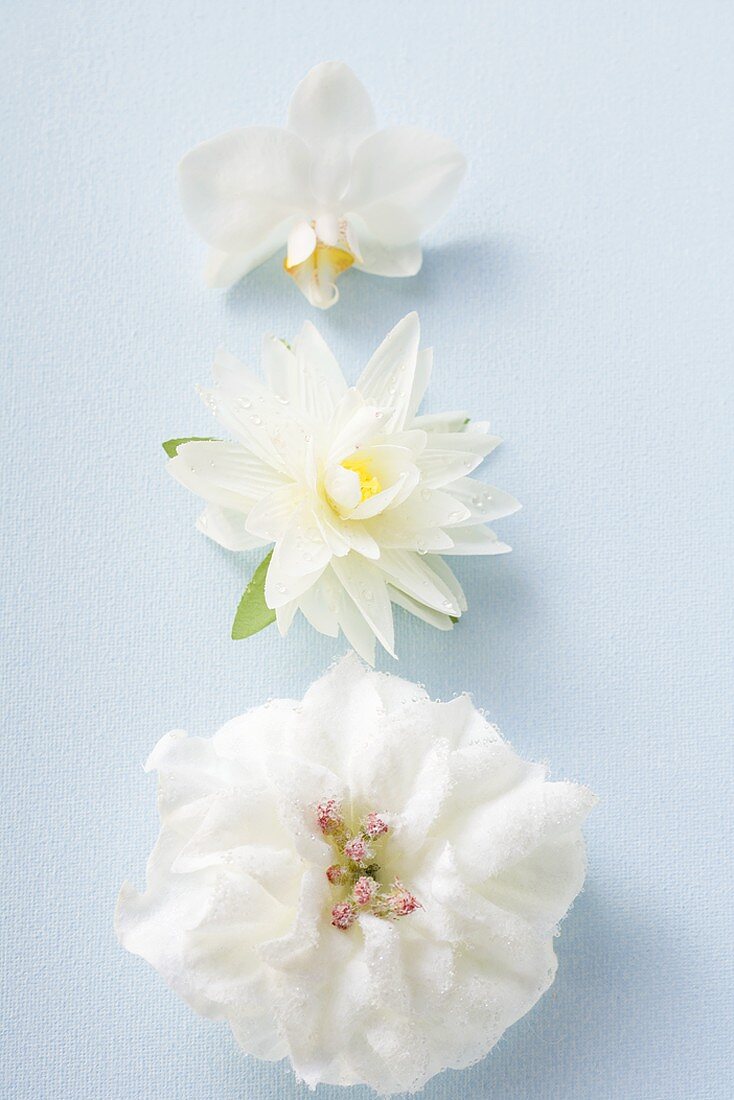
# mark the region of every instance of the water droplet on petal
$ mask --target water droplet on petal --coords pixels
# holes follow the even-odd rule
[[[258,425],[262,424],[262,420],[260,416],[256,415],[251,415],[250,419],[253,424]]]
[[[276,590],[281,594],[287,594],[287,589],[285,585],[281,583],[277,583],[279,584],[276,584]]]

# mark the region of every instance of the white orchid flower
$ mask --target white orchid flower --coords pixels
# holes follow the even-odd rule
[[[172,440],[164,446],[173,457],[167,467],[176,479],[209,502],[198,528],[221,545],[236,552],[275,543],[267,567],[264,562],[244,596],[232,636],[243,637],[276,619],[284,635],[298,610],[319,632],[336,637],[340,628],[353,648],[369,662],[374,662],[375,636],[394,657],[392,602],[436,627],[448,631],[467,606],[460,584],[439,555],[499,554],[509,550],[485,524],[520,508],[511,496],[469,476],[501,440],[487,434],[487,424],[468,424],[465,412],[416,416],[429,379],[432,352],[419,350],[419,321],[414,312],[398,323],[373,355],[355,386],[349,389],[335,358],[312,324],[307,321],[292,350],[276,337],[265,337],[263,352],[267,386],[225,351],[216,355],[214,389],[201,392],[204,400],[237,442]]]
[[[313,306],[326,310],[338,300],[337,277],[350,267],[382,276],[411,276],[420,270],[422,259],[419,237],[445,213],[465,170],[465,160],[451,142],[416,128],[394,127],[376,132],[373,108],[367,92],[347,65],[328,61],[313,68],[296,89],[290,104],[286,129],[256,126],[237,130],[201,144],[184,157],[179,168],[180,191],[186,217],[211,248],[204,279],[211,287],[228,287],[286,246],[285,268]]]

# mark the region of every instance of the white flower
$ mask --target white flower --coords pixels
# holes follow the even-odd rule
[[[201,396],[238,442],[200,441],[182,443],[168,467],[175,479],[210,502],[198,528],[229,550],[244,550],[275,542],[264,588],[265,600],[285,634],[298,609],[318,631],[336,637],[340,627],[353,648],[372,664],[375,638],[394,656],[392,601],[440,629],[449,630],[467,605],[457,579],[438,555],[498,554],[509,550],[484,523],[515,511],[520,505],[507,494],[468,476],[500,441],[482,424],[467,424],[465,413],[415,415],[430,375],[431,351],[419,351],[419,322],[411,313],[395,327],[371,358],[354,388],[349,388],[334,357],[314,327],[307,321],[292,350],[274,337],[265,338],[263,356],[268,387],[224,351],[218,354],[214,369],[216,386]]]
[[[552,944],[557,925],[583,884],[585,857],[580,825],[595,799],[587,789],[565,782],[547,782],[545,767],[523,762],[463,695],[447,703],[433,702],[417,685],[365,670],[352,654],[309,688],[303,702],[276,700],[228,723],[211,740],[187,739],[181,731],[164,736],[146,765],[158,771],[161,833],[148,864],[146,892],[123,885],[116,915],[116,931],[124,947],[147,960],[192,1007],[209,1018],[226,1019],[243,1051],[268,1061],[289,1057],[297,1074],[310,1085],[366,1083],[382,1095],[417,1089],[444,1067],[462,1068],[483,1057],[511,1024],[528,1011],[553,981],[557,963]],[[345,856],[345,846],[359,836],[369,849],[360,863]]]
[[[350,266],[381,276],[408,276],[418,273],[422,260],[419,238],[447,210],[464,172],[465,160],[451,142],[415,128],[393,127],[376,132],[372,104],[364,87],[346,65],[331,61],[314,67],[296,89],[290,104],[286,129],[258,126],[237,130],[201,144],[184,157],[179,170],[180,193],[187,219],[212,248],[204,276],[210,286],[228,287],[287,245],[285,267],[313,306],[328,308],[339,299],[335,279]]]

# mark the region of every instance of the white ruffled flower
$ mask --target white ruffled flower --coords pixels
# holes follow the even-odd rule
[[[179,169],[180,192],[187,219],[212,248],[204,276],[210,286],[228,287],[287,245],[285,268],[314,307],[328,308],[339,299],[335,279],[350,266],[382,276],[414,276],[423,262],[419,238],[447,210],[465,169],[464,159],[451,142],[418,129],[398,126],[376,132],[373,108],[367,92],[346,64],[331,62],[315,66],[298,86],[290,103],[287,128],[253,127],[237,130],[199,145],[184,158]]]
[[[553,981],[557,963],[552,944],[558,923],[582,886],[586,865],[580,825],[595,799],[587,789],[567,782],[547,782],[545,767],[522,761],[465,697],[435,703],[415,684],[365,670],[351,654],[309,689],[302,703],[278,699],[226,724],[211,740],[187,739],[181,731],[164,736],[146,765],[158,771],[161,834],[148,863],[146,892],[123,886],[115,926],[123,946],[146,959],[195,1010],[211,1018],[226,1019],[243,1051],[267,1060],[289,1059],[308,1085],[366,1083],[382,1095],[416,1089],[444,1067],[462,1068],[485,1056],[506,1028],[528,1011]]]
[[[446,631],[467,607],[460,585],[440,555],[498,554],[510,550],[484,523],[514,512],[520,506],[510,495],[468,476],[500,441],[487,433],[487,424],[469,423],[464,413],[415,415],[430,377],[431,351],[419,351],[419,322],[411,313],[395,327],[371,358],[355,387],[349,389],[336,360],[314,327],[307,322],[291,351],[282,341],[268,336],[263,351],[267,387],[229,354],[220,352],[214,365],[216,387],[201,396],[237,441],[170,441],[178,448],[168,467],[174,478],[209,502],[198,528],[229,550],[245,550],[275,542],[264,588],[264,599],[285,634],[297,610],[320,632],[336,637],[340,627],[354,650],[373,664],[375,637],[394,656],[392,602]]]

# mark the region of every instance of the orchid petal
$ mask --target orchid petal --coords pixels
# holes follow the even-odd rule
[[[270,236],[284,227],[283,241],[287,235],[289,220],[308,213],[308,194],[303,190],[309,169],[309,153],[306,145],[296,134],[276,128],[253,127],[233,131],[199,145],[184,157],[179,167],[179,187],[185,214],[192,225],[213,248],[229,253],[245,253],[261,247]]]
[[[362,218],[371,234],[385,245],[393,247],[412,244],[444,213],[452,200],[465,171],[465,159],[452,142],[427,132],[407,127],[394,127],[373,134],[362,142],[353,158],[349,189],[343,200],[345,210]]]
[[[314,67],[299,84],[292,97],[288,114],[288,127],[300,137],[311,150],[312,160],[310,183],[315,196],[322,202],[335,201],[348,185],[352,150],[374,130],[374,113],[368,93],[349,67],[341,62],[325,62]]]
[[[210,248],[203,274],[205,284],[212,289],[224,289],[228,288],[272,257],[284,244],[287,233],[287,223],[284,222],[258,244],[245,252],[226,252]]]

